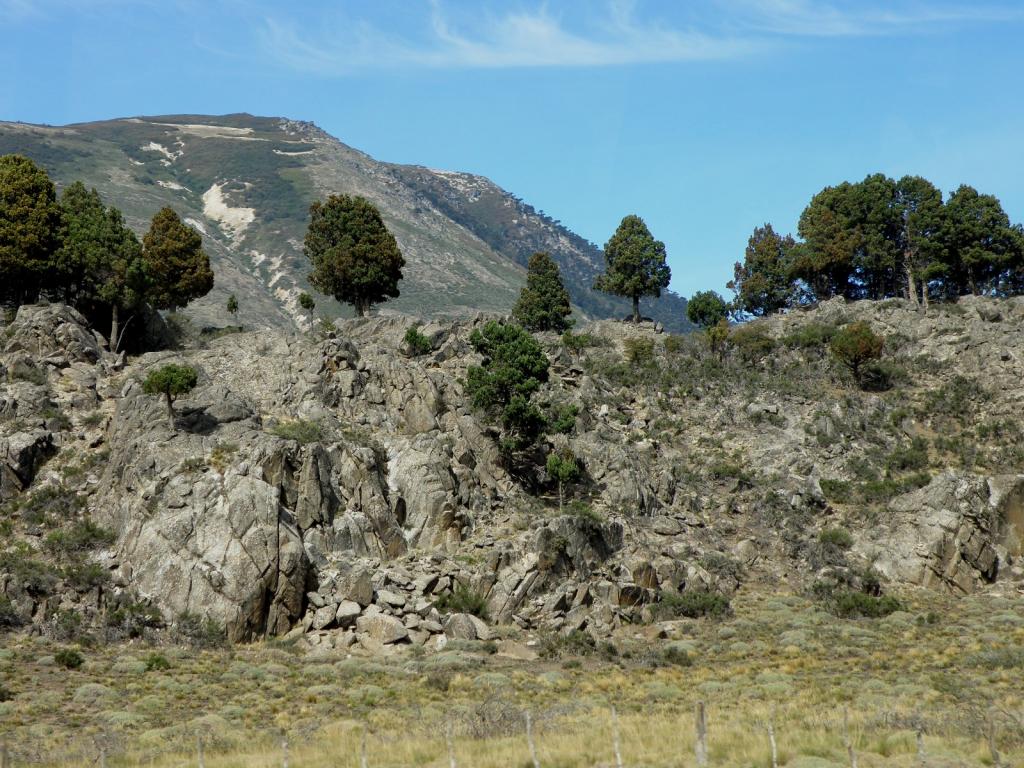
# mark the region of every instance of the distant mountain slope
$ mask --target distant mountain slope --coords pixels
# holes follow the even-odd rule
[[[307,288],[308,265],[301,248],[311,202],[333,193],[361,194],[377,204],[408,260],[401,298],[381,307],[381,311],[436,316],[509,311],[523,282],[525,262],[534,250],[548,250],[561,265],[574,302],[583,314],[599,318],[625,315],[627,303],[589,290],[594,276],[604,268],[600,250],[486,179],[473,175],[382,163],[342,143],[310,123],[240,114],[220,116],[181,115],[131,118],[55,127],[0,122],[0,154],[21,153],[41,163],[61,187],[79,178],[124,211],[130,224],[141,233],[157,209],[169,204],[201,232],[214,264],[217,282],[214,292],[188,309],[199,324],[224,324],[226,296],[236,294],[241,307],[240,320],[248,325],[274,326],[303,320],[296,296]],[[685,301],[671,294],[644,305],[644,311],[674,330],[686,330]],[[322,312],[345,316],[350,312],[324,296],[317,298]]]

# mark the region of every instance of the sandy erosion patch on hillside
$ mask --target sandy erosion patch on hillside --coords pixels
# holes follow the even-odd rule
[[[235,239],[242,235],[247,227],[255,220],[255,210],[251,208],[230,206],[222,193],[225,183],[214,183],[203,195],[203,212],[206,217],[216,222],[220,227],[230,238]]]
[[[175,191],[179,191],[186,190],[186,187],[178,183],[171,181],[157,180],[157,185],[161,186],[161,187]]]
[[[194,228],[202,234],[205,235],[209,235],[203,223],[194,218],[189,217],[184,219],[184,223]]]

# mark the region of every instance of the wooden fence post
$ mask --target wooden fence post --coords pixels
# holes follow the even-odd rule
[[[916,730],[916,734],[917,756],[920,768],[926,768],[926,755],[924,743],[924,727],[919,723]]]
[[[360,753],[360,768],[368,768],[367,753],[367,730],[365,724],[364,725],[362,735]]]
[[[205,768],[204,745],[203,740],[201,736],[197,736],[197,754],[198,768]]]
[[[767,724],[767,730],[770,748],[771,758],[771,768],[778,768],[777,748],[773,724],[770,720]]]
[[[10,768],[10,764],[8,751],[8,747],[6,741],[0,744],[0,768]]]
[[[621,752],[620,736],[618,726],[617,713],[613,704],[611,707],[612,731],[614,755],[616,768],[623,768],[623,762]]]
[[[446,741],[449,763],[449,768],[457,768],[456,758],[454,750],[452,733],[453,731],[452,725],[450,721],[446,722]]]
[[[99,768],[107,768],[106,755],[106,751],[105,746],[101,745],[99,748]]]
[[[708,765],[707,732],[705,708],[705,701],[698,701],[696,705],[695,716],[695,723],[696,739],[695,750],[697,765],[702,768]]]
[[[525,714],[526,733],[530,755],[532,762],[533,768],[540,768],[540,765],[533,736],[532,727],[532,721],[530,713],[528,709]]]
[[[843,718],[843,739],[850,763],[850,768],[858,768],[857,757],[849,734],[848,715],[848,710],[844,707]]]
[[[289,744],[286,736],[282,741],[282,768],[289,768]]]

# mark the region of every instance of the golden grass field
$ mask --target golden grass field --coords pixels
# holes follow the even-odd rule
[[[1005,767],[1024,763],[1024,598],[988,596],[950,598],[922,592],[903,596],[908,610],[877,620],[839,620],[803,597],[774,595],[752,589],[737,595],[731,619],[688,622],[674,648],[688,651],[693,665],[653,663],[651,649],[665,642],[644,640],[641,627],[617,640],[619,657],[586,656],[523,662],[493,655],[493,646],[468,644],[435,656],[410,653],[386,659],[302,656],[291,644],[280,642],[197,652],[182,648],[128,645],[79,649],[87,662],[77,670],[65,670],[52,661],[58,646],[42,640],[7,635],[0,660],[8,700],[0,704],[1,728],[13,765],[98,766],[102,745],[107,766],[196,766],[196,740],[202,738],[206,768],[282,766],[286,748],[289,768],[359,767],[364,740],[368,767],[450,767],[445,732],[450,726],[456,765],[468,768],[531,768],[523,714],[531,712],[539,763],[547,768],[590,768],[615,765],[611,706],[616,706],[624,766],[694,766],[694,703],[706,701],[710,766],[772,766],[766,723],[774,724],[779,765],[802,768],[849,765],[842,723],[848,711],[848,733],[860,766],[919,766],[917,730],[922,729],[925,766],[993,766],[989,735]],[[150,661],[155,653],[168,663]]]

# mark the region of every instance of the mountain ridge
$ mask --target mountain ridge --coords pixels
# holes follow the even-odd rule
[[[381,312],[437,317],[467,316],[477,312],[508,313],[525,278],[525,265],[533,250],[547,250],[559,264],[576,309],[583,319],[622,317],[628,313],[627,301],[591,290],[592,279],[604,269],[602,250],[485,177],[474,174],[378,161],[307,121],[236,113],[222,116],[186,114],[140,116],[54,126],[0,121],[0,153],[23,153],[44,167],[60,188],[78,179],[98,189],[107,202],[122,209],[131,227],[142,233],[154,211],[169,204],[202,233],[218,280],[213,292],[186,310],[194,322],[209,325],[225,323],[225,299],[234,293],[241,304],[239,319],[248,326],[303,325],[308,322],[296,299],[308,288],[308,266],[301,247],[311,201],[336,193],[361,194],[378,206],[407,258],[401,298],[377,308]],[[689,330],[684,299],[668,291],[660,299],[643,301],[644,312],[675,332]],[[328,297],[318,297],[318,311],[332,318],[351,314]]]

